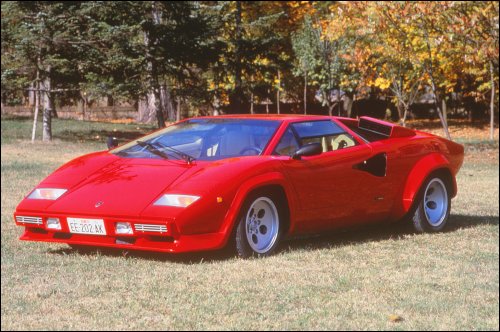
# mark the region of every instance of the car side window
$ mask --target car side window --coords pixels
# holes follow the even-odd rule
[[[275,149],[274,154],[277,155],[290,156],[294,154],[298,149],[299,148],[299,144],[290,126],[282,136],[282,137]]]
[[[299,145],[302,146],[311,143],[321,143],[323,150],[323,152],[334,151],[354,146],[358,144],[354,138],[340,127],[331,121],[327,120],[325,121],[314,121],[295,123],[291,125],[299,137]]]

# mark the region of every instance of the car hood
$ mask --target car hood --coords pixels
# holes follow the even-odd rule
[[[160,216],[174,218],[184,209],[154,206],[154,202],[164,193],[172,193],[198,195],[202,197],[217,196],[231,197],[245,179],[273,169],[265,160],[271,161],[274,157],[251,156],[239,158],[232,158],[210,162],[204,161],[197,161],[191,164],[181,161],[154,159],[123,158],[107,152],[99,152],[80,157],[62,166],[43,181],[36,187],[55,188],[67,188],[67,192],[55,201],[25,199],[17,206],[17,211],[44,211],[48,213],[72,215],[125,217],[129,216]]]
[[[65,182],[69,185],[68,173],[75,171],[74,184],[66,186],[69,190],[57,200],[46,207],[47,211],[68,214],[103,215],[125,216],[139,215],[142,210],[153,203],[155,199],[165,191],[169,186],[173,182],[189,169],[189,166],[181,162],[166,162],[162,160],[148,159],[134,159],[114,157],[103,155],[91,159],[94,165],[88,165],[92,169],[89,175],[87,169],[74,170],[75,166],[66,166],[61,168],[60,172],[65,172],[67,176],[62,179],[57,171],[46,179],[40,186],[63,187],[57,183]],[[85,174],[85,178],[78,180],[76,174]]]

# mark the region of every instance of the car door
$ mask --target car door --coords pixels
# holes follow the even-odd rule
[[[375,190],[373,175],[357,168],[356,165],[361,165],[373,155],[370,145],[359,142],[337,125],[329,121],[311,121],[294,123],[290,124],[275,149],[275,154],[282,155],[290,155],[300,147],[308,143],[319,142],[323,144],[324,152],[318,155],[296,159],[283,157],[282,164],[288,179],[292,184],[299,201],[299,210],[295,217],[296,232],[314,232],[319,230],[347,226],[360,222],[365,213],[365,203],[372,198]]]

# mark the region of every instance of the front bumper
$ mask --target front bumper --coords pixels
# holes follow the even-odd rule
[[[27,213],[17,212],[13,215],[17,225],[25,227],[25,231],[19,239],[25,241],[36,241],[62,243],[98,247],[107,247],[123,249],[173,253],[179,253],[221,249],[225,244],[225,233],[214,233],[185,235],[178,232],[174,222],[170,220],[148,220],[132,218],[124,218],[76,215],[66,216],[54,214],[46,215],[38,213]],[[67,217],[80,218],[95,218],[104,220],[106,235],[96,235],[71,233],[68,226]],[[133,224],[134,234],[115,234],[115,222],[125,222]],[[47,229],[46,225],[48,217],[59,218],[61,225],[61,230]],[[19,222],[19,216],[41,218],[41,223],[36,224]],[[157,225],[163,231],[138,230],[137,224]]]

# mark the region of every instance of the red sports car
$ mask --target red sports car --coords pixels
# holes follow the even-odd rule
[[[354,119],[337,117],[284,115],[280,116],[238,115],[188,119],[108,151],[92,153],[75,159],[62,166],[40,183],[18,206],[14,214],[16,224],[25,228],[21,240],[68,243],[73,246],[96,246],[178,253],[182,252],[218,249],[232,244],[241,257],[266,256],[272,253],[283,238],[384,221],[411,220],[417,232],[435,232],[445,228],[450,212],[451,199],[458,192],[455,178],[463,161],[464,151],[463,146],[439,137],[368,117]]]

